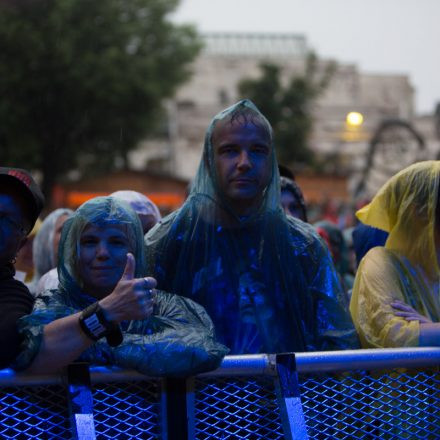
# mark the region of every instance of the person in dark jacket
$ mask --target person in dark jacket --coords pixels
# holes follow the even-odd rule
[[[34,300],[26,286],[22,283],[14,279],[15,272],[14,263],[17,253],[25,243],[27,235],[33,227],[40,213],[44,203],[44,198],[38,186],[27,171],[20,169],[0,167],[0,348],[0,368],[8,367],[17,356],[20,350],[21,338],[17,329],[17,320],[21,317],[30,313],[32,309]]]

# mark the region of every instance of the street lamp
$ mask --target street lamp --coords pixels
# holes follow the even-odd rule
[[[364,118],[361,112],[351,111],[346,116],[346,123],[348,127],[353,128],[358,128],[363,124]]]

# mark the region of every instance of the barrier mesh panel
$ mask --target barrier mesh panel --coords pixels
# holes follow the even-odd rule
[[[140,382],[133,382],[97,384],[93,385],[94,412],[95,430],[98,439],[116,439],[120,440],[129,439],[155,439],[160,438],[160,396],[161,390],[160,381],[142,381]]]
[[[309,437],[313,439],[350,439],[354,438],[375,439],[440,439],[440,373],[430,370],[407,371],[393,371],[381,374],[352,373],[314,376],[300,375],[300,391]]]
[[[269,377],[260,376],[256,377],[233,377],[210,379],[195,379],[195,436],[196,440],[212,439],[284,439],[273,380]]]
[[[0,439],[71,439],[71,433],[69,424],[67,399],[65,387],[55,385],[51,386],[21,387],[0,387]]]

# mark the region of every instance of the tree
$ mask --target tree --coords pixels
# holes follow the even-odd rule
[[[153,130],[160,114],[163,99],[172,96],[176,89],[190,74],[189,65],[202,45],[192,27],[173,25],[166,16],[177,7],[178,0],[11,0],[0,3],[0,138],[0,164],[41,170],[43,177],[42,189],[48,197],[57,178],[70,170],[88,165],[98,169],[111,169],[117,159],[127,165],[127,154],[140,140]]]
[[[251,99],[268,119],[272,125],[274,133],[274,141],[277,148],[277,154],[280,162],[287,164],[292,163],[297,167],[303,165],[312,165],[314,161],[313,153],[309,147],[309,140],[313,127],[312,111],[314,102],[328,86],[336,66],[332,63],[327,64],[322,72],[319,72],[317,56],[312,53],[306,58],[305,70],[302,75],[293,76],[285,88],[280,81],[281,67],[270,63],[264,63],[260,65],[262,72],[261,78],[255,79],[243,79],[239,85],[239,92],[241,96]]]

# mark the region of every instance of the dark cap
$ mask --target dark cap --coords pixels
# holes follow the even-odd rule
[[[41,212],[44,205],[44,197],[39,187],[29,172],[23,169],[4,167],[0,167],[0,182],[10,181],[11,183],[14,182],[15,186],[21,190],[23,194],[30,204],[28,213],[31,229],[32,229]]]

